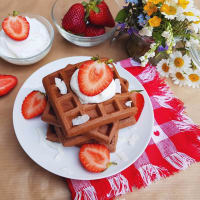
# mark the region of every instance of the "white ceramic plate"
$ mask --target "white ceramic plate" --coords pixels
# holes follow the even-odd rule
[[[68,178],[86,180],[91,180],[103,178],[116,174],[129,166],[143,153],[151,137],[153,125],[153,109],[149,97],[141,84],[131,74],[121,67],[117,66],[117,69],[121,77],[125,78],[129,81],[129,85],[130,90],[137,89],[143,89],[142,95],[144,95],[145,103],[140,119],[135,125],[119,130],[119,137],[117,145],[117,149],[115,153],[111,153],[111,160],[119,163],[110,167],[102,173],[91,173],[86,171],[81,165],[78,158],[79,148],[77,147],[64,147],[60,144],[47,141],[45,137],[47,126],[39,117],[29,120],[24,119],[21,113],[21,106],[24,99],[32,90],[39,90],[45,92],[42,83],[42,78],[47,75],[66,66],[68,64],[72,64],[89,59],[91,57],[80,56],[82,57],[71,57],[60,59],[45,65],[32,74],[24,83],[19,91],[14,104],[13,113],[13,122],[16,135],[19,142],[26,153],[39,165],[49,171],[57,175]]]

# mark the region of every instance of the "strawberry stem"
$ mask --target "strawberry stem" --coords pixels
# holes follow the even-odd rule
[[[113,59],[108,59],[110,60],[106,61],[106,64],[110,64],[113,63]]]
[[[91,60],[96,61],[100,59],[99,56],[95,56],[91,58]]]
[[[144,90],[132,90],[129,92],[142,92]]]
[[[117,165],[117,163],[115,162],[110,162],[107,164],[107,168],[113,165]]]
[[[19,14],[19,12],[17,11],[13,11],[13,16],[18,16]]]

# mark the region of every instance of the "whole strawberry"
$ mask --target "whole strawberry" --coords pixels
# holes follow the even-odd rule
[[[84,6],[80,3],[75,3],[77,4],[73,4],[65,15],[63,19],[62,20],[62,27],[67,31],[69,31],[75,34],[83,34],[85,32],[86,26],[85,19],[84,21],[85,15]]]
[[[101,35],[105,33],[105,28],[101,26],[91,25],[93,24],[88,24],[85,31],[85,36],[90,37],[98,36]]]
[[[89,10],[89,20],[92,24],[101,26],[114,27],[115,25],[115,23],[111,13],[106,3],[102,0],[90,0],[89,4],[87,5],[87,9],[85,10]]]

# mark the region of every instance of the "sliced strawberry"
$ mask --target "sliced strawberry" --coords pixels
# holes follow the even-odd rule
[[[132,95],[132,97],[136,107],[138,108],[138,110],[135,116],[136,121],[138,121],[139,118],[142,112],[144,105],[144,98],[142,94],[138,92],[133,92]]]
[[[80,161],[84,168],[89,171],[91,172],[95,172],[96,173],[101,172],[108,168],[110,163],[110,153],[108,149],[103,145],[99,144],[85,144],[80,148],[79,157]]]
[[[2,23],[2,27],[5,33],[11,38],[18,41],[24,40],[28,37],[30,28],[29,22],[27,21],[25,17],[16,15],[18,14],[18,13],[14,11],[13,14],[13,16],[10,16],[4,19]]]
[[[25,119],[30,119],[35,117],[43,113],[44,110],[46,106],[47,101],[45,95],[39,91],[33,91],[27,95],[24,100],[22,106],[22,115],[23,115]]]
[[[98,36],[104,34],[105,32],[105,28],[101,26],[98,26],[89,24],[89,25],[86,26],[85,35],[85,36],[90,37]]]
[[[0,96],[2,96],[8,93],[9,92],[16,86],[17,82],[17,78],[15,76],[9,75],[0,75]]]
[[[80,66],[78,76],[78,82],[80,91],[84,94],[88,96],[94,96],[100,93],[106,88],[108,87],[111,82],[113,78],[113,73],[109,66],[103,62],[102,62],[98,60],[96,61],[90,60],[85,62]]]

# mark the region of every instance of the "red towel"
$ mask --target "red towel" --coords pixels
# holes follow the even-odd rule
[[[68,186],[72,194],[72,199],[103,200],[111,199],[115,197],[131,191],[133,187],[138,187],[136,188],[144,187],[156,180],[159,180],[160,178],[169,176],[180,170],[184,170],[193,163],[200,161],[200,128],[192,122],[192,120],[185,115],[183,103],[175,97],[166,84],[163,79],[161,79],[155,67],[149,65],[143,68],[131,59],[127,59],[119,62],[118,63],[138,79],[145,89],[150,97],[153,106],[155,119],[154,128],[154,132],[148,145],[144,152],[130,167],[119,173],[110,177],[97,180],[88,181],[67,179]]]

